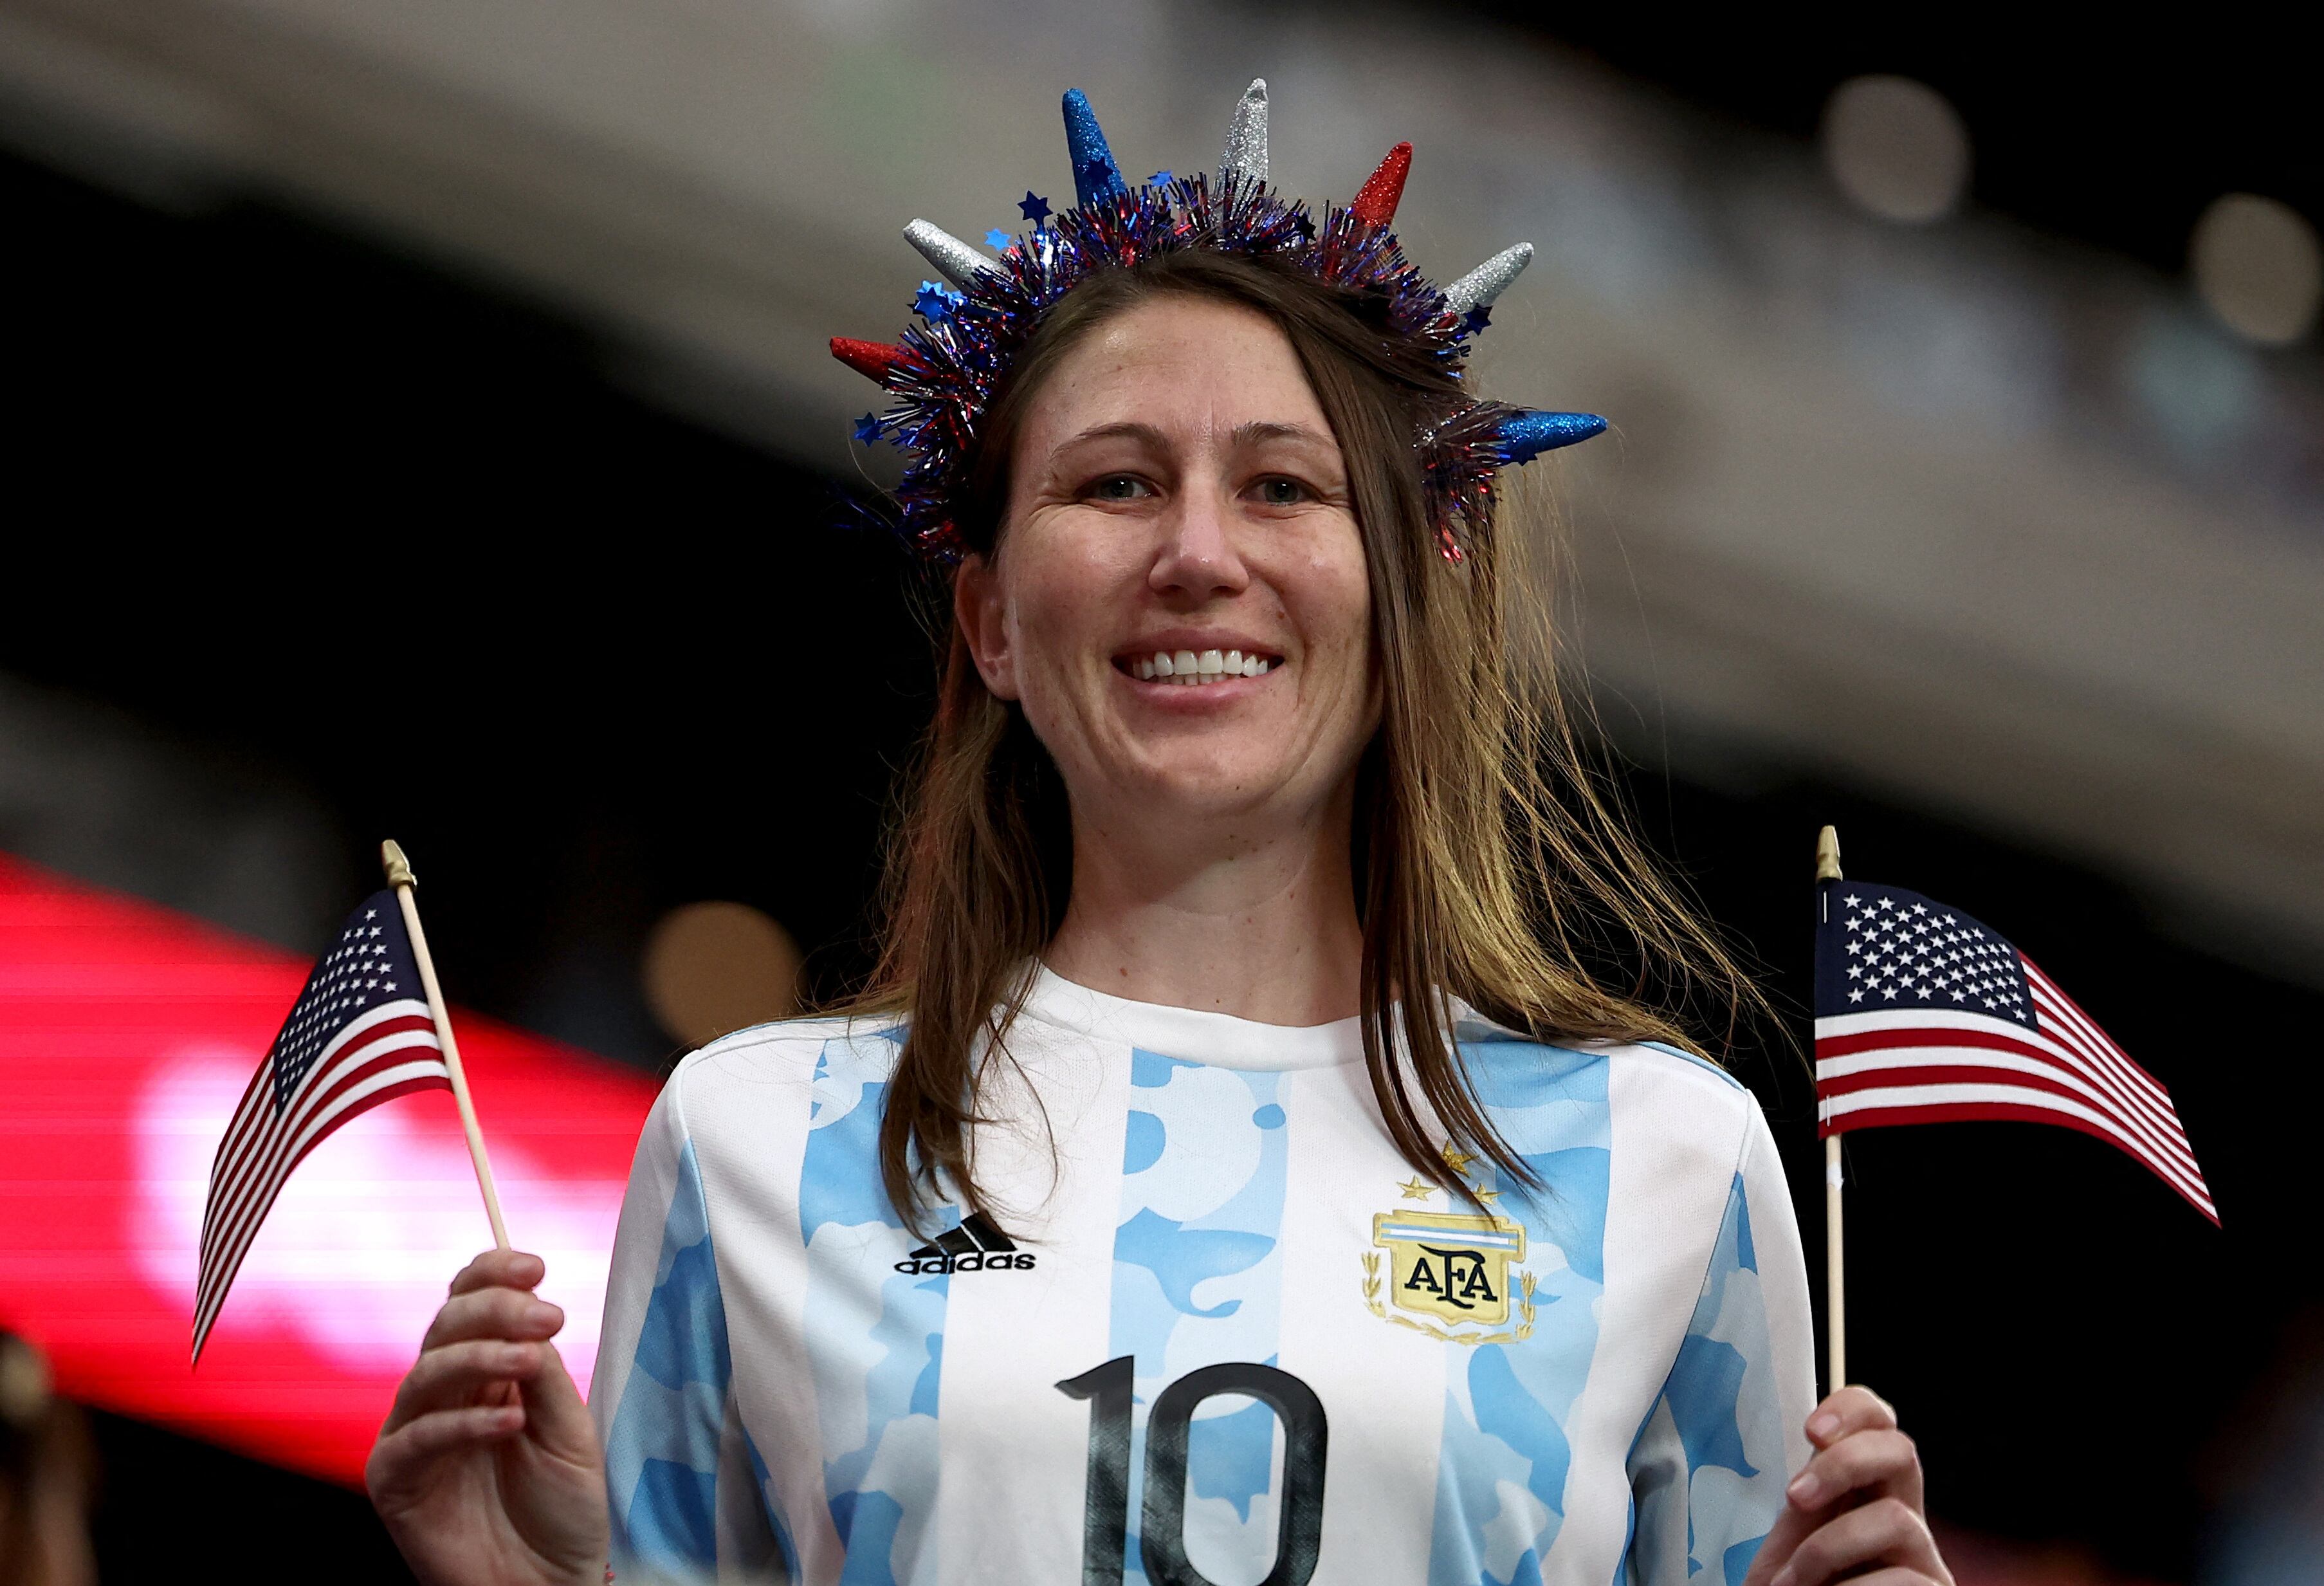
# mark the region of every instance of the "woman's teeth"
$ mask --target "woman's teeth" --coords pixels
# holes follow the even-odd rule
[[[1176,685],[1196,686],[1223,682],[1235,677],[1265,675],[1273,663],[1268,658],[1254,653],[1247,657],[1240,650],[1221,651],[1214,649],[1198,653],[1189,650],[1157,652],[1149,657],[1140,657],[1130,665],[1134,676],[1145,681],[1166,681]]]

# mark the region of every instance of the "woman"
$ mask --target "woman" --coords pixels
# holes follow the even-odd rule
[[[900,399],[883,426],[918,450],[901,496],[916,540],[956,558],[939,711],[896,854],[888,951],[873,991],[844,1017],[742,1031],[684,1061],[650,1118],[620,1228],[590,1421],[548,1341],[559,1322],[530,1256],[488,1253],[458,1276],[373,1453],[371,1491],[416,1570],[431,1582],[650,1578],[1218,1583],[1568,1580],[1950,1582],[1921,1517],[1918,1461],[1885,1405],[1856,1387],[1812,1408],[1805,1278],[1780,1167],[1756,1105],[1660,1016],[1599,988],[1582,966],[1575,934],[1610,921],[1658,969],[1733,975],[1594,802],[1548,697],[1513,685],[1492,470],[1603,425],[1472,403],[1459,366],[1513,255],[1440,294],[1406,266],[1387,230],[1407,150],[1321,226],[1264,189],[1263,88],[1253,88],[1219,179],[1127,189],[1078,94],[1066,106],[1081,204],[990,260],[916,222],[914,238],[961,288],[923,287],[923,323],[897,348],[835,344]]]

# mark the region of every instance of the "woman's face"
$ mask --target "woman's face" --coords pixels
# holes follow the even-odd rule
[[[1011,489],[1000,547],[991,563],[972,558],[960,574],[955,607],[982,676],[998,697],[1016,700],[1058,765],[1081,818],[1155,820],[1188,817],[1314,821],[1349,780],[1376,719],[1364,557],[1340,449],[1286,337],[1258,311],[1206,300],[1166,296],[1110,318],[1071,348],[1028,404],[1011,460]]]

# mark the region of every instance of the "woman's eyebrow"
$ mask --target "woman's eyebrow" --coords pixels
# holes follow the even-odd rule
[[[1302,424],[1280,422],[1251,421],[1238,426],[1232,432],[1232,440],[1238,447],[1248,447],[1269,441],[1286,440],[1307,442],[1336,450],[1336,444],[1330,435]]]
[[[1155,450],[1166,450],[1167,443],[1161,431],[1152,425],[1132,422],[1118,422],[1093,426],[1067,438],[1053,449],[1050,457],[1055,458],[1079,445],[1102,440],[1126,439]]]

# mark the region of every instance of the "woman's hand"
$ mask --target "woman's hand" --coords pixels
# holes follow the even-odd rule
[[[530,1254],[496,1249],[481,1255],[456,1276],[368,1457],[364,1479],[374,1507],[415,1573],[426,1586],[602,1586],[609,1537],[602,1457],[588,1411],[549,1340],[563,1324],[563,1312],[530,1293],[546,1273],[542,1261]]]
[[[1914,1444],[1899,1428],[1893,1408],[1868,1389],[1850,1385],[1831,1395],[1812,1414],[1805,1429],[1817,1451],[1788,1488],[1788,1503],[1755,1559],[1744,1586],[1812,1586],[1842,1579],[1860,1586],[1955,1586],[1927,1526],[1923,1507],[1923,1475]]]

